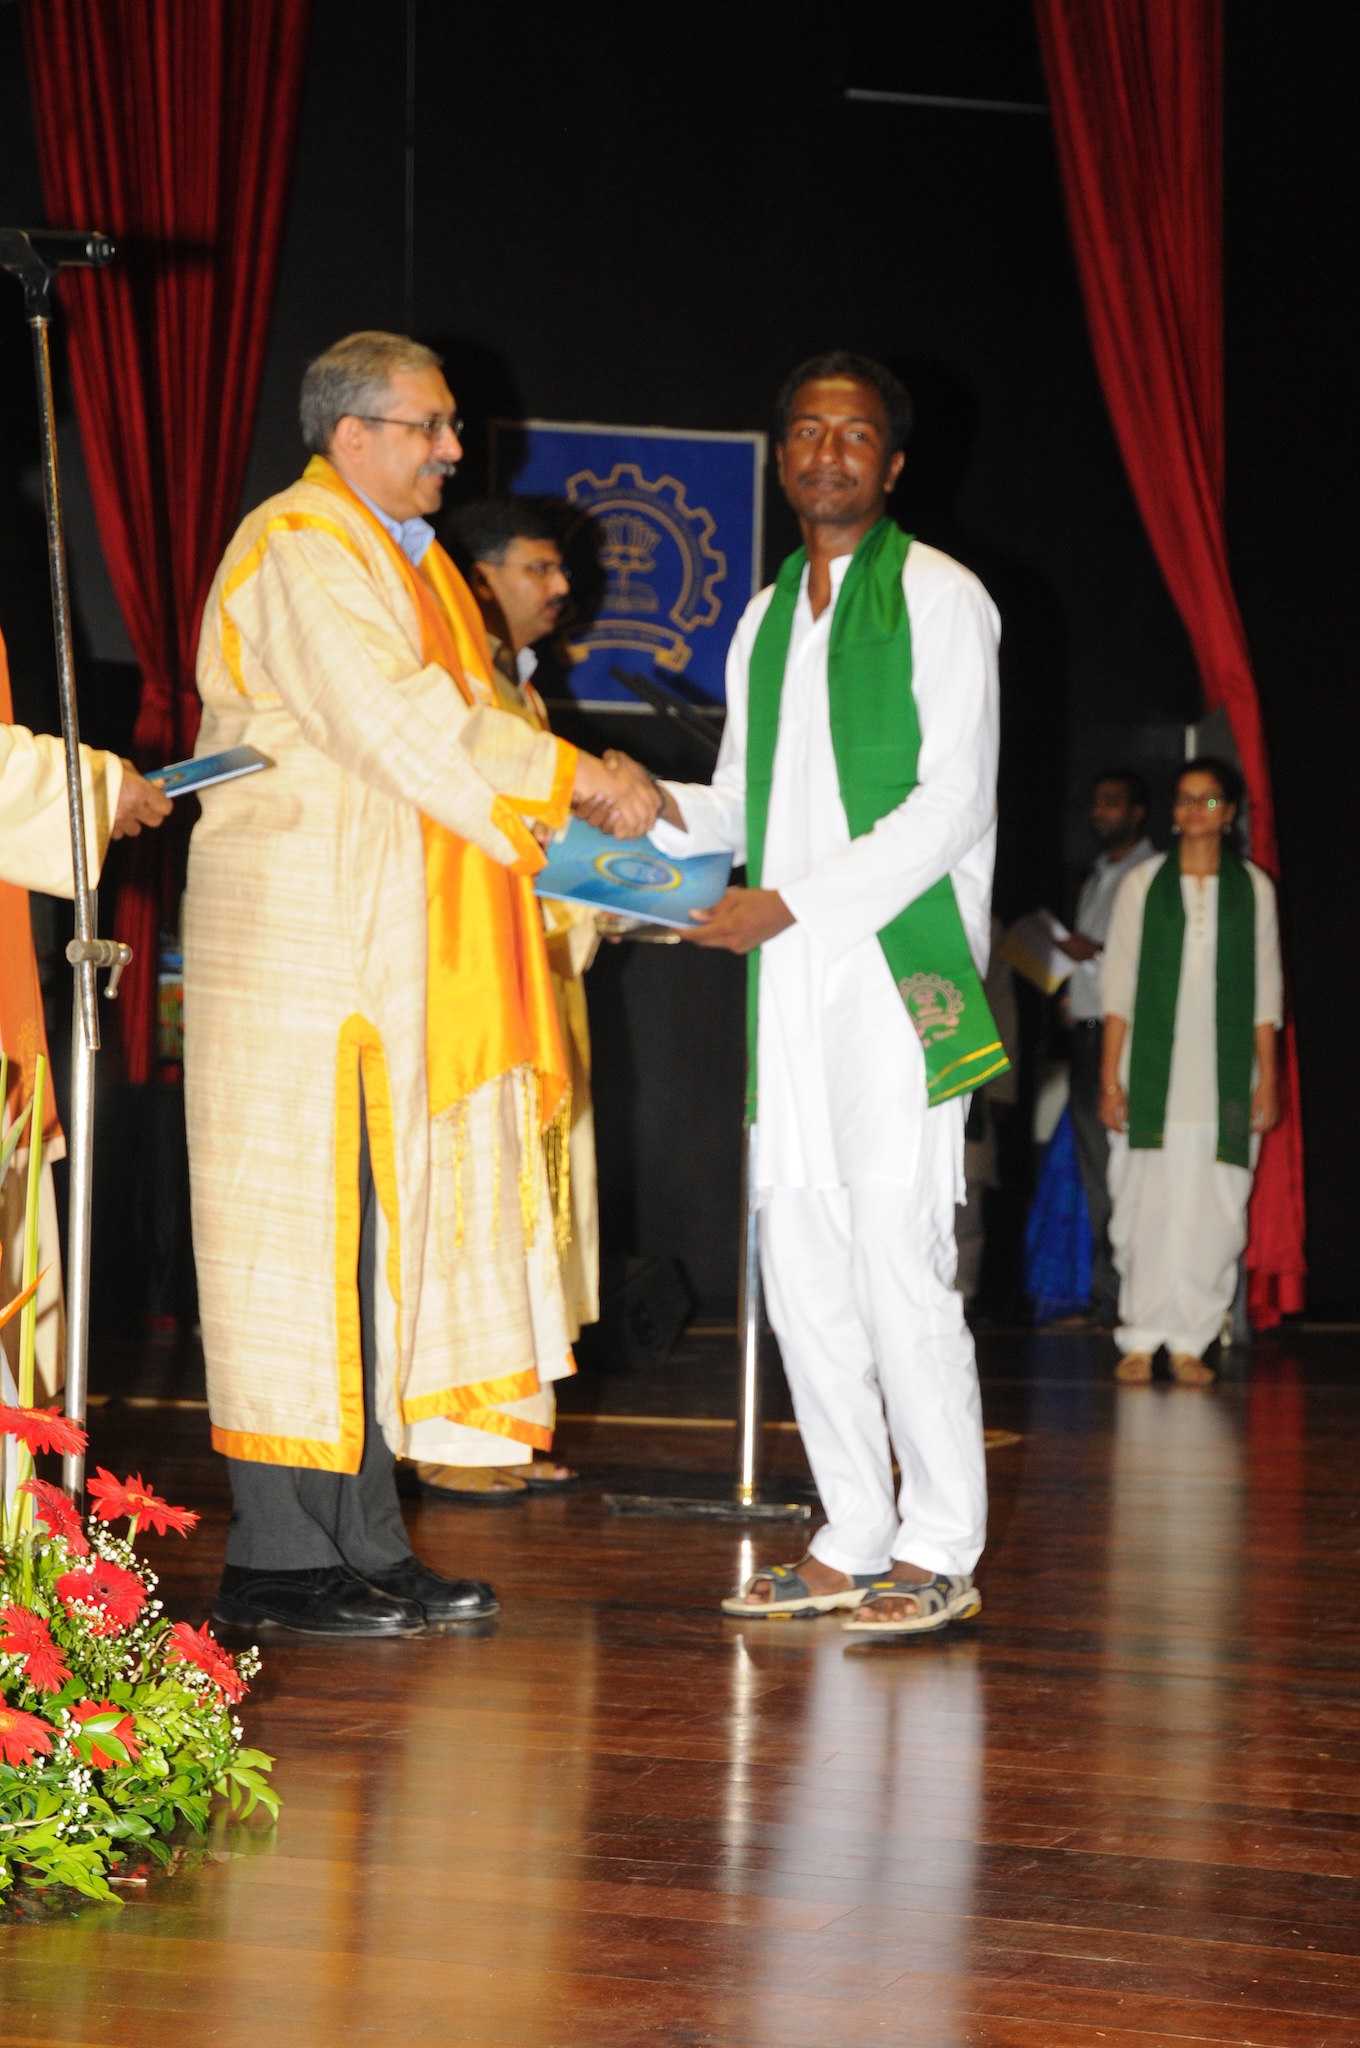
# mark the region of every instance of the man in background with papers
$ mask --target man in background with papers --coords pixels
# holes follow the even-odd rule
[[[752,881],[697,917],[696,943],[759,956],[750,1080],[758,1089],[755,1168],[765,1294],[826,1519],[802,1561],[759,1571],[724,1609],[747,1617],[854,1609],[845,1627],[873,1635],[933,1631],[980,1610],[972,1573],[985,1538],[986,1486],[977,1366],[956,1283],[955,1206],[962,1200],[965,1097],[1007,1064],[979,979],[987,964],[995,834],[999,619],[981,583],[958,563],[901,533],[884,509],[902,468],[911,405],[898,380],[879,364],[846,354],[818,358],[794,372],[779,396],[778,472],[805,541],[738,624],[727,661],[727,727],[711,787],[667,784],[653,843],[672,857],[730,848]],[[903,1475],[894,1499],[892,1451]]]
[[[469,565],[469,582],[485,623],[498,702],[545,733],[550,727],[548,712],[532,680],[539,665],[535,647],[559,628],[569,598],[570,579],[551,520],[538,502],[509,495],[477,502],[460,510],[454,523]],[[571,1074],[570,1183],[570,1240],[562,1254],[563,1282],[571,1337],[599,1318],[599,1224],[589,1025],[584,979],[599,947],[595,914],[585,906],[544,900],[542,904],[553,984]],[[556,1466],[539,1473],[536,1462],[520,1474],[532,1484],[550,1482]]]
[[[540,505],[529,499],[505,496],[480,500],[461,508],[453,521],[459,555],[485,626],[491,678],[498,706],[542,734],[551,731],[548,713],[531,680],[539,664],[534,645],[557,629],[571,586],[552,524]],[[568,1337],[574,1343],[582,1326],[599,1317],[599,1239],[597,1177],[590,1072],[590,1040],[584,976],[599,947],[594,915],[584,907],[545,901],[541,907],[563,1048],[570,1072],[568,1214],[558,1247]],[[508,1505],[526,1499],[530,1491],[549,1492],[576,1485],[577,1475],[555,1460],[540,1436],[538,1455],[516,1465],[422,1461],[416,1468],[421,1488],[433,1496],[474,1503]],[[555,1424],[555,1400],[549,1385],[539,1395],[536,1425],[546,1434]]]
[[[1127,769],[1112,769],[1098,774],[1093,785],[1089,817],[1093,834],[1101,850],[1079,894],[1074,933],[1053,943],[1076,964],[1066,984],[1067,1020],[1071,1029],[1070,1112],[1081,1177],[1093,1234],[1092,1294],[1089,1314],[1067,1325],[1113,1330],[1118,1321],[1119,1284],[1108,1237],[1111,1208],[1107,1177],[1110,1136],[1100,1116],[1103,1015],[1100,992],[1100,963],[1119,886],[1130,871],[1157,851],[1144,830],[1150,798],[1144,777]]]

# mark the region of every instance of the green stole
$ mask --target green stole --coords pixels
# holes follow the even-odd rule
[[[844,578],[831,625],[828,665],[830,723],[840,791],[852,840],[866,834],[916,788],[921,732],[912,685],[911,635],[901,580],[910,538],[885,516],[862,538]],[[1009,1066],[973,960],[948,873],[944,875],[878,933],[880,945],[924,1050],[929,1106],[974,1089]],[[759,888],[785,667],[807,551],[801,547],[783,563],[752,651],[749,680],[746,816],[748,884]],[[754,1120],[756,1106],[759,951],[748,957],[748,1122]]]
[[[1184,937],[1185,918],[1178,851],[1172,851],[1152,881],[1146,894],[1134,1011],[1128,1090],[1128,1140],[1133,1149],[1162,1149]],[[1224,843],[1219,872],[1216,971],[1216,1033],[1218,1104],[1217,1160],[1245,1168],[1249,1166],[1250,1104],[1254,1049],[1255,979],[1255,894],[1247,867],[1230,847]]]

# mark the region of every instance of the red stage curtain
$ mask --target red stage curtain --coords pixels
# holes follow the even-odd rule
[[[1278,860],[1268,759],[1250,656],[1229,573],[1224,526],[1224,382],[1222,332],[1222,0],[1034,0],[1062,181],[1096,364],[1124,462],[1147,533],[1198,660],[1206,705],[1227,712],[1247,781],[1253,858],[1277,876]],[[1263,1146],[1252,1199],[1248,1262],[1253,1319],[1261,1327],[1302,1308],[1304,1295],[1304,1199],[1296,1050],[1291,1023],[1282,1046],[1283,1121]]]
[[[143,679],[133,750],[144,767],[190,753],[201,713],[193,675],[201,613],[213,573],[235,523],[257,404],[282,231],[306,38],[307,0],[27,0],[24,25],[48,223],[104,229],[119,247],[109,271],[69,273],[60,287],[69,324],[72,380],[101,541]],[[153,1070],[157,939],[178,887],[178,850],[166,832],[134,843],[117,904],[117,929],[135,950],[120,998],[128,1078],[145,1081]]]

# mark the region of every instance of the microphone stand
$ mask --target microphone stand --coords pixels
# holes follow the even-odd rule
[[[616,1513],[732,1521],[809,1521],[812,1510],[807,1501],[788,1499],[788,1485],[775,1497],[766,1497],[764,1482],[762,1337],[763,1313],[754,1168],[754,1128],[743,1130],[738,1278],[735,1456],[732,1485],[723,1492],[679,1495],[605,1494],[605,1504]],[[671,719],[716,758],[720,747],[701,711],[655,677],[647,677],[612,665],[610,676],[659,715]]]
[[[65,1414],[84,1425],[88,1370],[95,1058],[100,1045],[96,971],[112,969],[107,995],[113,998],[121,972],[133,956],[127,945],[97,937],[97,902],[90,878],[81,769],[78,714],[49,346],[51,284],[61,267],[101,267],[114,255],[112,244],[98,232],[0,229],[0,266],[19,277],[24,287],[26,320],[31,331],[40,416],[43,496],[72,849],[75,937],[66,949],[74,974],[70,1123]],[[84,1488],[84,1455],[65,1455],[62,1483],[78,1505]]]
[[[693,739],[716,759],[720,745],[702,711],[654,676],[650,677],[612,665],[609,671],[611,678],[658,714],[675,722]]]

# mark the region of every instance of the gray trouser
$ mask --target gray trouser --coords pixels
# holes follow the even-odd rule
[[[1100,1117],[1103,1025],[1099,1022],[1077,1022],[1071,1034],[1070,1111],[1080,1173],[1093,1233],[1092,1310],[1117,1320],[1119,1283],[1112,1257],[1108,1234],[1111,1206],[1107,1182],[1109,1134]]]
[[[347,1564],[360,1574],[393,1568],[411,1553],[396,1492],[394,1459],[377,1422],[374,1404],[375,1328],[374,1290],[377,1210],[364,1118],[361,1111],[360,1195],[362,1219],[358,1276],[365,1413],[364,1448],[359,1471],[354,1475],[227,1459],[234,1507],[225,1557],[228,1565],[259,1570],[298,1570]]]

